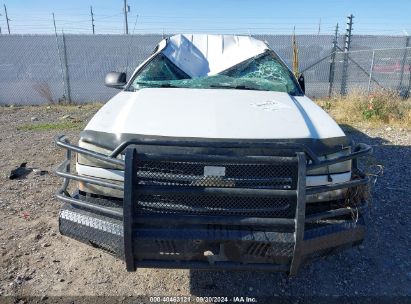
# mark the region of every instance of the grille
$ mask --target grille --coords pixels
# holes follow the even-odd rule
[[[200,160],[196,161],[188,160],[141,160],[137,162],[137,183],[139,188],[159,186],[172,189],[177,191],[166,192],[168,191],[156,192],[153,188],[150,192],[136,191],[137,199],[136,212],[140,214],[200,215],[239,216],[294,218],[296,206],[295,196],[286,197],[266,196],[255,195],[255,196],[246,195],[238,192],[234,195],[226,194],[203,193],[184,191],[182,188],[224,188],[235,188],[289,190],[296,189],[298,173],[297,161],[290,158],[284,161],[260,162],[240,162],[230,161],[212,162]]]
[[[234,163],[218,163],[196,162],[192,162],[150,161],[139,162],[139,169],[137,174],[139,179],[139,184],[152,185],[181,186],[204,187],[244,188],[275,189],[295,189],[296,185],[295,181],[292,177],[297,175],[297,166],[290,166],[289,164],[279,163],[242,164]],[[225,172],[224,176],[205,176],[203,167],[211,165],[217,167],[225,167]]]
[[[294,217],[295,209],[295,204],[292,199],[286,198],[246,197],[226,196],[204,195],[200,196],[184,195],[140,195],[138,198],[138,213],[144,214],[151,213],[164,213],[208,215],[224,215],[247,216],[274,217],[283,217],[290,218]]]

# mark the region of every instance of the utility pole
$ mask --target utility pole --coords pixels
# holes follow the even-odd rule
[[[4,5],[5,15],[7,24],[8,32],[9,36],[10,34],[10,30],[9,21],[10,21],[12,20],[8,18],[7,9],[5,3]]]
[[[320,35],[321,29],[321,19],[320,17],[318,28],[318,35]]]
[[[351,39],[352,37],[352,33],[353,27],[352,29],[353,23],[353,19],[354,17],[351,13],[348,17],[347,15],[347,23],[345,40],[344,51],[347,52],[350,50]]]
[[[90,7],[90,11],[92,24],[92,31],[93,35],[95,34],[95,30],[94,19],[93,9],[91,5]]]
[[[53,23],[55,32],[56,40],[57,38],[57,32],[55,18],[54,11],[52,14],[53,19]]]
[[[336,25],[334,38],[333,41],[333,45],[332,50],[330,63],[329,80],[329,84],[328,97],[331,97],[332,93],[334,80],[335,70],[335,61],[337,48],[338,42],[338,30],[339,26],[338,23]]]
[[[347,76],[348,68],[348,53],[350,50],[351,41],[352,35],[353,18],[354,18],[353,14],[350,14],[347,18],[347,23],[345,39],[344,48],[344,54],[343,69],[342,73],[341,92],[340,90],[341,95],[346,95],[347,93],[347,80],[348,74]]]
[[[127,0],[124,0],[124,9],[123,7],[124,14],[125,30],[125,34],[128,35],[128,24],[127,15],[130,10],[130,8],[127,4]]]

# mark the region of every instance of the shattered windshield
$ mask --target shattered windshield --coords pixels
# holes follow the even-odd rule
[[[267,52],[256,57],[251,58],[228,69],[216,75],[203,77],[191,78],[177,67],[164,55],[160,54],[155,57],[135,76],[130,85],[129,89],[134,90],[138,90],[144,88],[158,88],[162,87],[181,88],[190,88],[211,89],[215,88],[230,89],[273,91],[284,92],[293,95],[300,95],[302,94],[292,74],[273,52]]]

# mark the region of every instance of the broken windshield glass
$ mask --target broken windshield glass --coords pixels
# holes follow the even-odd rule
[[[173,64],[167,57],[160,53],[151,60],[141,71],[136,77],[134,82],[136,83],[141,82],[160,81],[177,80],[181,79],[190,78],[189,76]]]
[[[191,78],[169,61],[165,56],[161,54],[161,60],[153,60],[147,64],[145,68],[132,81],[131,88],[135,90],[143,88],[157,88],[161,87],[211,89],[215,88],[228,89],[254,90],[273,91],[285,92],[292,95],[300,95],[301,92],[293,76],[286,66],[270,51],[259,56],[252,58],[234,66],[216,75],[210,76]]]

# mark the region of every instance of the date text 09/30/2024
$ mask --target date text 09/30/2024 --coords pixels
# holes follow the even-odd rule
[[[179,296],[165,296],[159,297],[153,296],[148,299],[152,303],[190,303],[194,302],[199,303],[257,303],[257,299],[253,297],[233,296],[235,297],[201,297]]]

